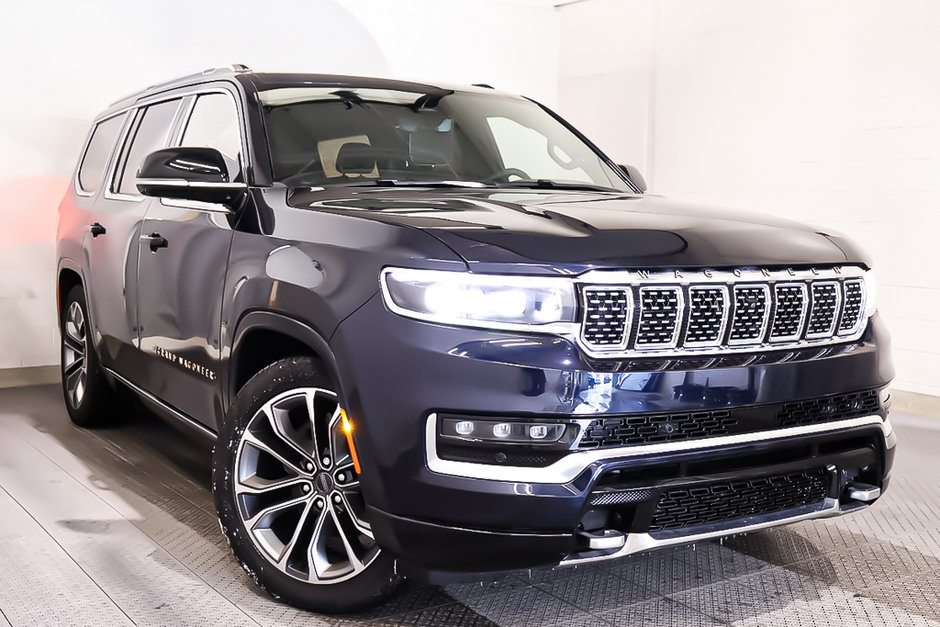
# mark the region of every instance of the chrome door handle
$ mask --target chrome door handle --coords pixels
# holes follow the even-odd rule
[[[148,235],[142,235],[140,238],[141,241],[148,241],[151,252],[156,252],[159,248],[168,248],[168,240],[160,235],[159,233],[152,233]]]

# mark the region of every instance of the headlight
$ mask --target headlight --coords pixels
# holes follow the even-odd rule
[[[865,291],[865,315],[867,319],[876,313],[877,305],[877,287],[873,270],[869,270],[864,273]]]
[[[474,274],[466,272],[389,268],[382,271],[381,280],[384,299],[389,308],[398,314],[423,320],[458,325],[502,329],[534,330],[557,332],[575,322],[576,300],[573,282],[562,277],[544,277]]]

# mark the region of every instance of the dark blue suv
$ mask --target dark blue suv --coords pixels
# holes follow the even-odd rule
[[[96,119],[60,213],[57,275],[62,341],[63,392],[73,422],[93,428],[125,414],[121,392],[131,391],[156,410],[216,439],[213,486],[222,529],[245,570],[274,597],[320,611],[345,611],[383,600],[405,575],[431,582],[618,558],[641,551],[863,509],[885,489],[895,447],[886,388],[893,376],[887,333],[877,313],[870,258],[849,239],[784,220],[683,205],[648,193],[637,169],[617,165],[557,115],[534,101],[481,86],[456,87],[343,76],[256,73],[235,66],[156,85],[112,105]]]

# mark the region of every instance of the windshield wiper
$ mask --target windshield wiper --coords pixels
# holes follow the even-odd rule
[[[498,187],[502,188],[506,187],[530,189],[552,189],[573,190],[594,191],[623,193],[627,190],[621,190],[609,187],[584,183],[571,183],[554,181],[549,179],[538,179],[536,180],[523,180],[504,182],[499,183]]]
[[[385,178],[380,178],[376,179],[369,179],[358,182],[348,183],[344,185],[353,187],[360,186],[389,187],[442,187],[475,188],[492,187],[491,184],[475,181],[447,180],[404,180]]]

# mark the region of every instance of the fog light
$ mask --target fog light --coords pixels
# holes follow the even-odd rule
[[[544,425],[534,425],[529,427],[529,436],[534,439],[543,439],[547,436],[548,432],[548,426]]]
[[[542,447],[555,444],[565,447],[575,439],[579,431],[578,424],[572,423],[550,422],[546,423],[521,420],[475,418],[473,419],[443,417],[439,424],[439,434],[444,437],[461,440],[468,442],[511,444],[536,444]]]
[[[511,425],[507,423],[496,423],[492,429],[493,435],[499,438],[504,438],[508,437],[511,433]]]

